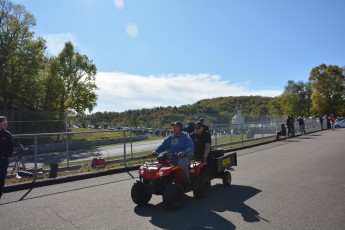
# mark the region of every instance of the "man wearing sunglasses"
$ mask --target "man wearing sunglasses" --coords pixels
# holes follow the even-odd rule
[[[194,144],[194,156],[196,160],[199,160],[203,162],[206,162],[209,157],[210,159],[211,141],[211,136],[210,132],[206,131],[204,125],[201,121],[197,121],[194,125],[195,132],[194,130],[194,132],[190,134],[190,139],[191,138]]]
[[[7,170],[9,163],[9,158],[12,154],[13,150],[13,140],[11,135],[9,131],[6,130],[8,125],[7,122],[7,118],[4,116],[0,116],[0,199],[1,197],[3,192],[5,181],[7,174]]]

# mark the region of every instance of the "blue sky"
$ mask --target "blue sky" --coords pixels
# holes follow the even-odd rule
[[[159,106],[176,106],[192,104],[202,99],[226,96],[260,95],[265,96],[278,96],[283,90],[288,80],[307,81],[312,68],[321,64],[345,66],[345,0],[164,0],[13,0],[14,3],[22,4],[36,19],[35,35],[43,37],[47,42],[47,55],[57,55],[67,41],[73,42],[78,52],[89,57],[97,67],[96,83],[98,87],[98,106],[91,112],[104,111],[113,111],[120,112],[132,109],[151,108]]]

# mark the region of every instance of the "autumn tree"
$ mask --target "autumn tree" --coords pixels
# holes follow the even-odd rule
[[[345,79],[344,70],[336,65],[329,65],[321,64],[320,66],[314,67],[310,73],[309,80],[311,82],[312,92],[311,98],[312,102],[312,111],[316,114],[330,114],[328,113],[345,114]]]

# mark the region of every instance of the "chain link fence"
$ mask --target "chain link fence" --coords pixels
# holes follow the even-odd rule
[[[148,155],[161,143],[164,138],[170,134],[170,128],[124,128],[112,129],[110,125],[108,129],[81,129],[77,132],[71,132],[67,127],[67,120],[64,114],[49,113],[38,116],[41,120],[34,120],[35,113],[31,113],[25,114],[22,110],[16,114],[12,114],[1,112],[8,117],[9,129],[12,134],[15,141],[27,147],[27,151],[23,153],[14,152],[13,156],[10,160],[8,177],[11,178],[17,176],[19,171],[23,171],[30,172],[32,176],[43,175],[48,175],[51,171],[53,166],[59,167],[57,170],[62,173],[71,171],[80,172],[91,170],[90,165],[95,158],[100,158],[105,159],[107,165],[116,164],[125,164],[130,161]],[[243,145],[246,141],[257,140],[264,141],[265,138],[275,137],[280,128],[281,124],[287,122],[284,117],[276,117],[264,120],[268,116],[251,116],[248,122],[245,115],[243,120],[238,123],[234,123],[233,116],[228,115],[229,122],[216,124],[214,119],[210,125],[205,118],[205,123],[209,126],[212,137],[212,146],[216,147],[229,146],[233,144],[238,144]],[[320,130],[320,125],[317,119],[307,118],[305,122],[307,132]],[[297,120],[295,123],[295,131],[297,135],[301,133],[298,126]],[[43,121],[42,117],[48,119]],[[44,132],[48,130],[53,132]],[[209,115],[205,117],[210,118]]]

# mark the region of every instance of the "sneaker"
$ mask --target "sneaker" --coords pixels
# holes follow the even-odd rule
[[[186,192],[191,191],[191,187],[192,187],[190,183],[188,182],[184,182],[183,185],[185,193]]]

